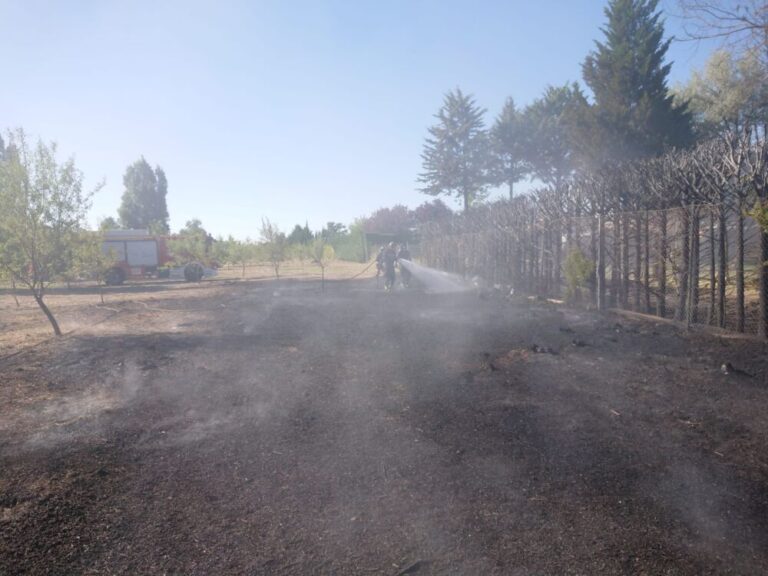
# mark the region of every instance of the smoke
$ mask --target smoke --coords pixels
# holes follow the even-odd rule
[[[56,397],[22,414],[22,419],[42,423],[38,430],[25,439],[18,448],[22,451],[41,449],[52,449],[72,443],[98,439],[103,431],[103,417],[132,401],[145,383],[146,375],[136,360],[130,359],[115,365],[102,381],[79,392],[64,396]]]

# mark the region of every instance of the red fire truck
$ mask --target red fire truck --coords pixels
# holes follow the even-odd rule
[[[173,262],[167,246],[167,237],[150,234],[148,230],[109,230],[104,232],[104,239],[102,245],[103,252],[112,256],[115,261],[114,266],[109,269],[105,276],[105,282],[109,285],[120,285],[127,279],[157,277],[159,269]]]

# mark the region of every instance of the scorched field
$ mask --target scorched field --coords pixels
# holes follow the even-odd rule
[[[752,340],[685,332],[671,323],[570,310],[523,299],[378,291],[372,279],[329,282],[324,294],[316,281],[205,282],[199,285],[163,284],[111,294],[104,307],[92,293],[52,296],[68,336],[33,343],[40,317],[15,311],[8,295],[0,308],[5,356],[0,361],[0,574],[355,574],[503,574],[507,575],[612,574],[768,574],[768,392],[765,345]]]

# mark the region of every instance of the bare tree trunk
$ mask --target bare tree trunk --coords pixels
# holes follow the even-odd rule
[[[532,211],[532,215],[530,221],[529,246],[528,271],[528,292],[532,295],[535,291],[535,263],[536,245],[535,222],[535,215]]]
[[[660,215],[659,255],[657,274],[658,278],[658,292],[657,315],[661,317],[666,317],[667,273],[668,238],[667,215],[666,210],[661,210]]]
[[[692,207],[689,227],[690,239],[689,265],[690,269],[688,284],[689,289],[688,306],[686,317],[688,325],[698,323],[699,288],[700,272],[700,238],[699,234],[700,226],[700,217],[698,208]]]
[[[707,323],[712,326],[715,323],[716,297],[716,261],[715,240],[716,236],[715,229],[715,214],[710,206],[709,213],[709,227],[708,232],[710,252],[709,265],[709,293]]]
[[[605,279],[605,229],[604,216],[601,212],[598,216],[598,231],[599,237],[597,251],[597,265],[596,269],[597,275],[596,281],[597,287],[596,291],[597,297],[597,309],[602,311],[605,307],[605,296],[606,292]]]
[[[599,216],[590,218],[590,259],[596,266],[596,275],[598,272],[597,267],[599,257],[604,259],[604,234],[603,215],[597,215]],[[590,292],[591,302],[598,304],[598,287],[601,286],[604,290],[604,261],[602,271],[603,277],[602,284],[596,281],[590,282]],[[598,253],[598,233],[603,244],[602,253]],[[602,298],[599,302],[601,310],[604,305],[604,292]]]
[[[629,215],[625,213],[622,216],[622,236],[621,253],[622,257],[621,268],[621,304],[623,308],[629,308],[629,235],[630,237]]]
[[[620,304],[620,263],[621,259],[620,248],[621,244],[620,239],[621,228],[620,223],[620,218],[618,212],[614,212],[613,225],[613,243],[611,274],[611,289],[610,306],[614,307]]]
[[[33,294],[34,298],[38,305],[45,315],[49,321],[51,325],[56,336],[61,336],[62,332],[58,323],[53,314],[44,301],[43,293],[33,290]]]
[[[642,246],[642,215],[640,211],[635,212],[635,248],[634,283],[634,304],[635,310],[640,311],[641,293],[641,288],[642,284],[641,278]]]
[[[650,292],[650,232],[649,225],[650,215],[648,210],[645,211],[644,228],[644,269],[643,273],[644,285],[644,312],[649,314],[651,309]]]
[[[16,284],[15,279],[12,275],[11,280],[11,284],[12,296],[14,300],[17,309],[20,308],[20,303],[17,296],[16,291]]]
[[[758,275],[759,301],[758,335],[763,338],[768,338],[768,231],[761,228],[759,233],[760,241],[760,257]]]
[[[681,215],[682,219],[681,250],[681,259],[678,286],[678,304],[675,313],[675,320],[679,321],[683,321],[686,316],[688,291],[689,291],[690,244],[689,240],[690,232],[690,225],[687,208],[683,208],[678,211]]]
[[[725,313],[726,303],[725,298],[726,290],[727,252],[727,213],[724,205],[722,203],[718,208],[718,272],[717,287],[718,293],[717,316],[717,325],[723,329],[725,326],[726,312]]]
[[[561,280],[562,258],[562,237],[560,229],[561,224],[558,222],[554,227],[553,233],[554,237],[554,295],[559,298],[561,291]]]
[[[743,202],[740,197],[738,204],[737,212],[736,241],[737,246],[736,263],[736,294],[737,332],[745,332],[745,284],[744,251],[745,247],[744,234],[744,225]]]
[[[544,278],[545,258],[544,242],[545,242],[546,233],[545,229],[537,231],[536,254],[536,259],[535,276],[536,280],[535,285],[535,291],[537,295],[541,295],[543,291]]]

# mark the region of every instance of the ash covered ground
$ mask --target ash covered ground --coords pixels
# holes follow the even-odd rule
[[[385,295],[368,279],[357,282],[330,282],[324,295],[315,282],[204,283],[200,289],[158,289],[149,300],[124,299],[96,313],[92,303],[75,303],[66,312],[79,329],[64,339],[48,341],[0,361],[0,574],[541,574],[768,574],[768,388],[764,343],[685,332],[672,325],[466,294],[432,295],[403,291]],[[737,369],[723,374],[724,361]]]

